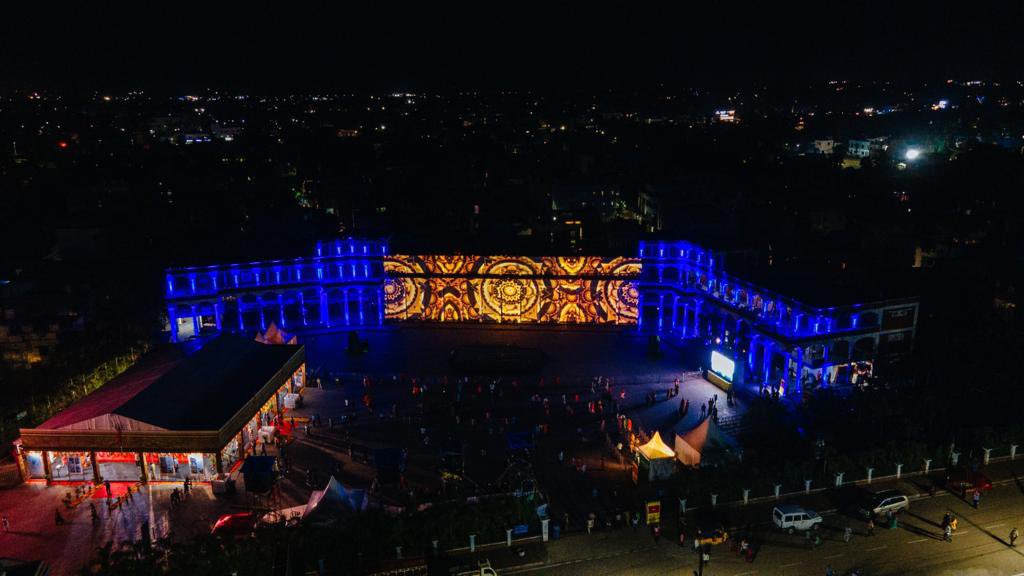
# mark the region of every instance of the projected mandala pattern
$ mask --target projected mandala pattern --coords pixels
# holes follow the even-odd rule
[[[454,322],[462,321],[567,323],[605,323],[636,324],[638,294],[634,280],[640,275],[640,260],[631,258],[569,257],[453,256],[421,256],[395,255],[384,258],[385,279],[384,293],[386,318]]]

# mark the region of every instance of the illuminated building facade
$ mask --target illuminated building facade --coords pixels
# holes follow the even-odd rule
[[[637,257],[547,257],[452,255],[390,255],[385,241],[349,238],[317,245],[313,256],[307,258],[167,270],[166,287],[172,341],[207,332],[264,330],[271,321],[286,329],[376,326],[391,321],[594,324],[626,325],[676,341],[694,340],[716,347],[734,358],[745,383],[781,384],[784,392],[793,393],[809,386],[856,382],[875,371],[879,359],[911,351],[919,306],[915,298],[895,299],[846,306],[815,307],[765,289],[726,273],[716,253],[688,242],[641,242]]]
[[[380,325],[384,318],[383,288],[384,280],[383,260],[388,247],[381,241],[348,238],[317,244],[313,256],[288,260],[260,261],[247,263],[170,269],[166,272],[166,296],[172,342],[208,332],[234,332],[263,331],[270,323],[291,330],[307,327],[329,328],[355,326]]]
[[[665,333],[683,339],[695,339],[728,352],[741,367],[747,383],[782,384],[783,393],[794,393],[818,385],[856,383],[873,372],[878,360],[910,352],[915,335],[918,307],[917,298],[892,299],[844,306],[814,307],[754,285],[725,272],[720,259],[712,252],[688,242],[642,243],[638,247],[643,271],[638,283],[639,295],[638,328],[645,331]]]

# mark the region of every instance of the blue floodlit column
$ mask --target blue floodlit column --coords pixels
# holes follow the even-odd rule
[[[303,292],[299,292],[298,295],[301,314],[303,326],[307,326],[307,319],[305,306],[304,301],[304,296]]]
[[[377,297],[378,319],[378,325],[383,325],[385,310],[384,311],[383,294],[383,287],[378,286],[375,290]]]
[[[173,304],[168,306],[168,315],[170,331],[170,341],[174,343],[178,342],[178,324],[177,317],[175,311],[175,307]]]
[[[639,291],[638,296],[638,316],[637,321],[638,331],[642,329],[643,319],[643,293]]]
[[[672,310],[672,314],[671,329],[673,332],[676,330],[678,313],[678,306],[679,296],[675,294],[673,298]]]
[[[345,324],[350,326],[350,318],[348,289],[344,289],[343,292],[344,314]]]
[[[766,385],[769,384],[771,376],[771,362],[774,344],[772,341],[768,340],[763,345],[763,361],[764,381]]]
[[[278,301],[280,324],[281,329],[286,327],[285,319],[285,315],[283,298],[283,294],[278,294]]]
[[[244,309],[243,304],[241,298],[236,299],[238,317],[239,331],[241,332],[245,332],[244,317]]]
[[[359,325],[365,325],[364,318],[364,292],[362,288],[357,290],[358,300]]]
[[[265,307],[264,303],[261,297],[258,301],[261,330],[266,330],[265,315]]]
[[[200,317],[197,313],[196,305],[192,305],[191,308],[192,319],[193,323],[194,335],[198,338],[200,331]]]
[[[330,328],[330,323],[329,310],[326,291],[321,286],[319,293],[320,318],[320,323]]]
[[[788,395],[794,386],[790,372],[791,355],[789,352],[785,352],[783,358],[783,376],[786,380],[786,388],[785,393]]]
[[[693,315],[694,319],[694,335],[699,338],[702,334],[700,328],[700,313],[701,303],[699,300],[695,303]]]
[[[661,331],[663,329],[664,311],[664,294],[659,292],[659,300],[658,315],[659,313],[658,322],[658,331]]]
[[[796,386],[795,392],[800,394],[802,387],[802,374],[804,366],[804,350],[802,346],[798,347],[797,358],[797,362],[795,382]]]
[[[684,303],[683,312],[682,335],[683,338],[686,338],[689,331],[688,329],[689,325],[689,315],[690,317],[689,308],[689,303]]]
[[[219,300],[213,303],[216,327],[219,333],[222,329],[222,311],[223,303]]]

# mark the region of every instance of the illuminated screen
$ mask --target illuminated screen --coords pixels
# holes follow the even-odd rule
[[[732,381],[735,368],[735,364],[733,360],[726,356],[716,351],[711,351],[711,370],[718,375],[730,382]]]
[[[638,258],[482,256],[460,255],[448,256],[432,255],[418,256],[394,255],[385,258],[385,315],[387,319],[453,322],[500,322],[636,324],[638,293],[634,280],[640,275],[641,265]]]

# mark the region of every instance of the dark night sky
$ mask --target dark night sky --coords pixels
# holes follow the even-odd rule
[[[706,85],[747,85],[753,82],[786,82],[844,77],[881,79],[965,77],[1022,78],[1024,1],[979,1],[952,3],[889,0],[885,2],[823,0],[809,4],[766,0],[755,3],[699,2],[690,1],[594,3],[452,2],[395,3],[378,0],[307,3],[246,4],[212,9],[204,4],[137,2],[115,8],[105,2],[83,2],[33,7],[5,12],[0,29],[0,83],[8,87],[107,88],[162,88],[177,90],[209,86],[273,91],[312,88],[350,89],[571,88],[610,88]]]

